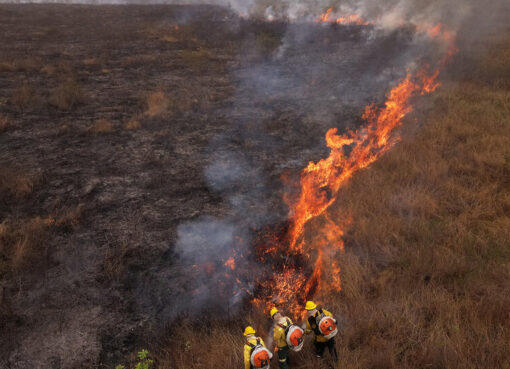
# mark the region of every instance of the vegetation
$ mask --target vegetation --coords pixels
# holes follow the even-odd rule
[[[62,110],[68,110],[73,108],[78,105],[83,103],[86,101],[86,97],[85,93],[80,85],[73,79],[67,79],[60,83],[51,93],[49,100],[50,105],[54,106]]]
[[[324,296],[324,303],[345,323],[337,341],[340,358],[337,368],[508,368],[510,361],[510,283],[510,87],[508,80],[510,69],[510,45],[505,40],[489,51],[493,58],[479,57],[471,67],[469,77],[461,75],[462,81],[446,83],[436,94],[426,98],[433,106],[419,115],[420,126],[409,123],[403,133],[403,141],[373,166],[355,176],[329,214],[336,218],[352,217],[353,221],[345,237],[346,249],[341,258],[343,291],[337,296]],[[207,331],[187,320],[172,329],[169,343],[157,353],[161,368],[242,367],[242,327],[249,323],[256,326],[263,338],[267,335],[270,324],[266,316],[255,312],[235,323],[214,322]],[[308,341],[302,353],[291,356],[295,368],[327,368],[327,361],[314,359],[311,345]]]
[[[149,356],[149,352],[147,350],[143,349],[137,354],[138,360],[134,369],[149,369],[152,367],[153,361]],[[124,369],[127,368],[123,365],[118,365],[114,368],[117,369]]]

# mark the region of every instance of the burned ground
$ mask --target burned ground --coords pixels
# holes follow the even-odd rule
[[[406,65],[427,47],[415,47],[412,29],[380,33],[369,27],[266,22],[243,19],[225,9],[209,6],[1,6],[0,11],[0,217],[0,364],[10,368],[54,367],[65,368],[113,366],[142,344],[157,348],[162,367],[199,367],[219,353],[231,353],[242,320],[212,322],[203,336],[194,337],[202,325],[184,320],[169,329],[173,338],[167,347],[153,340],[179,312],[209,310],[215,294],[198,302],[187,297],[196,286],[190,279],[190,265],[175,251],[180,225],[207,224],[208,219],[226,219],[245,230],[259,229],[285,220],[287,209],[282,200],[282,176],[295,176],[308,162],[325,156],[324,134],[330,127],[355,128],[366,103],[381,102],[388,87],[404,74]],[[467,152],[476,138],[472,122],[462,128],[439,121],[415,140],[416,131],[408,132],[409,143],[351,185],[349,199],[370,199],[341,205],[354,213],[355,224],[346,238],[349,253],[346,258],[344,292],[334,304],[350,321],[341,347],[346,364],[364,363],[371,368],[421,366],[449,367],[462,354],[460,334],[464,323],[434,331],[437,340],[425,340],[420,334],[452,317],[428,304],[417,313],[404,293],[411,291],[405,281],[426,281],[419,291],[422,298],[454,303],[465,293],[458,310],[473,309],[471,295],[448,284],[467,283],[472,260],[464,256],[460,263],[436,263],[440,256],[427,254],[419,233],[443,232],[446,254],[456,225],[469,226],[467,214],[482,199],[469,197],[462,186],[453,180],[442,193],[420,176],[414,179],[428,189],[419,202],[401,167],[413,168],[413,146],[425,149],[436,131],[445,139],[438,150],[446,150],[452,130]],[[472,296],[485,296],[492,306],[477,304],[471,318],[481,336],[484,324],[500,324],[501,336],[488,328],[488,337],[500,344],[509,336],[503,289],[498,283],[491,294],[479,284]],[[480,187],[502,192],[509,161],[488,160],[499,155],[486,152],[477,156],[479,172],[459,164],[436,173],[422,160],[417,168],[430,168],[429,178],[446,178],[450,169],[454,176],[490,176]],[[504,245],[499,233],[508,218],[508,197],[501,196],[493,212],[478,215],[494,224],[492,243]],[[492,61],[475,83],[504,89],[506,65]],[[455,103],[450,88],[428,108],[445,113]],[[411,248],[398,248],[403,243],[416,246],[436,267],[431,271],[420,265]],[[498,247],[488,247],[484,255],[499,266],[509,256]],[[452,70],[452,76],[465,79],[477,64],[471,60]],[[394,323],[399,310],[414,318],[408,324],[418,328],[412,332]],[[477,97],[474,81],[457,104],[467,104]],[[504,111],[494,117],[487,144],[494,138]],[[444,348],[439,343],[452,329],[458,340]],[[390,337],[416,333],[408,347]],[[446,211],[434,196],[443,201],[451,194],[464,202],[448,203]],[[509,104],[501,92],[485,104]],[[479,309],[488,310],[489,321],[477,321]],[[403,295],[390,288],[386,285],[396,278]],[[392,217],[376,204],[390,202]],[[239,365],[237,352],[223,365]],[[493,360],[505,360],[501,344]],[[461,224],[446,216],[453,213],[464,217]],[[401,301],[402,310],[393,309],[390,300]],[[203,344],[219,352],[199,351]],[[374,213],[387,220],[377,224]],[[372,192],[362,192],[363,180]],[[472,235],[473,250],[480,235]],[[444,164],[445,157],[430,159]],[[423,352],[414,347],[424,343]]]

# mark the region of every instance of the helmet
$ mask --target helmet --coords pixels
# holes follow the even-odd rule
[[[254,335],[256,332],[254,328],[250,326],[249,326],[245,328],[244,332],[244,336],[247,336]]]
[[[307,301],[305,307],[306,310],[312,310],[318,307],[317,306],[313,301]]]
[[[270,317],[273,318],[273,317],[277,312],[278,314],[278,311],[276,307],[273,307],[270,311]]]

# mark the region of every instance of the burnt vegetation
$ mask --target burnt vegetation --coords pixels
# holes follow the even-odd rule
[[[329,98],[334,78],[328,72],[300,74],[309,54],[332,69],[345,51],[343,39],[351,46],[363,37],[359,27],[322,27],[307,43],[309,50],[289,49],[294,58],[279,65],[304,81],[274,92],[262,81],[257,100],[238,86],[254,65],[265,68],[284,42],[286,24],[244,20],[224,9],[206,6],[97,7],[83,6],[0,6],[0,313],[0,367],[113,368],[117,363],[136,362],[135,351],[147,346],[159,368],[242,367],[242,328],[252,323],[265,339],[270,327],[267,316],[246,306],[242,313],[173,315],[178,295],[188,287],[187,268],[174,253],[178,224],[204,215],[226,216],[232,205],[209,187],[203,171],[214,151],[235,147],[250,153],[268,177],[268,201],[275,213],[285,216],[286,208],[281,199],[281,172],[290,171],[294,176],[307,162],[324,156],[323,135],[333,120],[355,122],[367,101],[362,87],[356,85],[357,103],[336,105]],[[361,369],[420,368],[509,368],[510,353],[510,28],[457,55],[440,90],[417,100],[418,108],[402,129],[402,141],[372,166],[356,174],[329,211],[332,219],[353,218],[345,236],[345,252],[340,256],[342,291],[325,302],[343,324],[337,343],[340,360],[337,368]],[[356,48],[365,61],[355,68],[353,79],[362,78],[365,68],[379,74],[399,51],[388,50],[378,67],[369,53]],[[330,367],[313,356],[310,341],[301,353],[292,355],[292,367],[304,369]],[[381,45],[407,45],[408,31],[390,35]],[[317,100],[302,97],[285,100],[307,85],[317,92]],[[218,149],[209,144],[220,134],[236,136]],[[366,88],[379,99],[387,86],[374,84]],[[268,142],[270,150],[259,152],[260,142]],[[231,121],[249,122],[232,128]],[[259,121],[269,135],[261,135]]]

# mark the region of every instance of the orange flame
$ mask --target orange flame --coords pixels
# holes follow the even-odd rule
[[[235,268],[235,261],[234,257],[230,257],[224,264],[224,266],[228,267],[232,270],[236,269]]]
[[[321,14],[317,20],[318,22],[325,23],[329,22],[330,23],[345,24],[368,25],[373,24],[365,20],[357,14],[351,14],[343,16],[336,18],[332,18],[331,15],[333,11],[333,8],[329,8],[325,13]]]
[[[336,200],[339,191],[356,172],[370,165],[400,140],[394,131],[402,125],[403,118],[414,110],[410,100],[416,96],[434,91],[440,84],[437,80],[439,73],[438,69],[430,71],[426,65],[415,73],[408,73],[388,94],[384,106],[380,108],[373,105],[366,106],[362,119],[368,124],[358,131],[339,134],[336,128],[329,129],[325,137],[330,153],[328,157],[317,162],[310,162],[300,175],[301,192],[295,203],[290,205],[290,225],[285,239],[274,246],[269,247],[264,251],[284,253],[286,259],[281,270],[276,270],[271,278],[260,286],[273,292],[264,299],[258,299],[254,302],[265,305],[266,310],[272,305],[282,306],[296,318],[301,316],[303,303],[314,296],[341,290],[340,269],[336,255],[343,250],[344,245],[342,240],[345,224],[331,218],[326,211]],[[306,225],[313,221],[319,223],[314,225],[312,234],[305,234]],[[300,260],[306,260],[307,267],[302,267]]]

